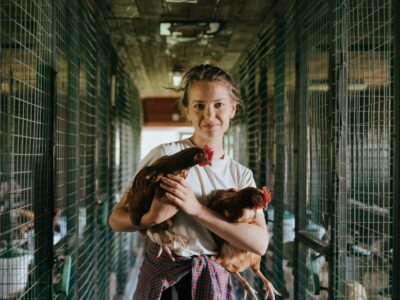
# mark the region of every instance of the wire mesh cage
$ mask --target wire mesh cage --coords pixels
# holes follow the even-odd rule
[[[43,221],[52,217],[49,208],[49,197],[52,193],[52,188],[44,183],[51,181],[52,163],[48,158],[52,151],[52,138],[50,129],[53,123],[50,93],[52,89],[51,72],[51,14],[51,7],[49,1],[15,3],[11,1],[1,1],[1,117],[1,193],[0,274],[0,298],[45,297],[49,294],[49,279],[51,274],[46,258],[50,254],[52,233],[51,222]],[[39,289],[32,290],[32,282],[37,285]]]
[[[72,272],[76,273],[77,249],[74,238],[78,232],[79,192],[79,111],[80,107],[79,94],[79,70],[80,66],[78,14],[79,10],[77,1],[70,1],[66,6],[64,2],[54,3],[53,14],[55,38],[54,44],[55,74],[55,137],[55,173],[54,183],[56,187],[55,196],[53,227],[53,236],[54,252],[57,258],[52,273],[57,274],[61,273],[65,260],[65,255],[70,255]],[[60,289],[62,278],[56,274],[54,282],[54,298],[59,298],[64,296]],[[72,280],[70,289],[75,290],[75,281]]]
[[[330,264],[331,256],[324,257],[327,265],[322,274],[316,271],[315,263],[311,263],[309,251],[322,251],[321,255],[330,255],[331,239],[331,226],[332,218],[329,203],[330,199],[329,188],[332,184],[330,150],[332,138],[330,128],[330,108],[329,104],[331,100],[330,87],[330,58],[331,16],[329,2],[315,2],[299,1],[297,5],[297,24],[301,25],[298,31],[298,68],[297,72],[298,94],[298,122],[299,126],[298,135],[298,203],[296,209],[297,226],[296,231],[297,243],[295,243],[295,292],[296,298],[309,297],[326,298],[327,294],[320,296],[319,289],[309,289],[310,274],[312,274],[315,285],[320,284],[329,290],[331,283],[328,275]],[[324,283],[320,282],[320,275],[325,278]]]
[[[126,270],[134,260],[133,238],[120,233],[113,244],[111,230],[106,226],[109,213],[122,188],[113,189],[110,170],[116,168],[115,145],[116,135],[123,137],[118,149],[118,168],[124,168],[119,177],[120,186],[130,177],[139,157],[139,144],[141,123],[139,97],[126,73],[120,70],[118,79],[126,91],[119,103],[124,111],[114,114],[109,110],[112,99],[111,66],[120,65],[101,28],[94,18],[95,7],[80,1],[10,1],[1,1],[0,10],[1,77],[0,136],[1,178],[0,299],[107,299],[124,289]],[[119,122],[118,133],[114,131],[113,122]],[[116,282],[117,274],[121,280]]]
[[[268,215],[273,235],[270,259],[267,266],[279,280],[274,283],[282,289],[285,283],[288,291],[293,290],[287,282],[294,282],[290,271],[294,271],[295,293],[289,293],[285,296],[301,299],[329,298],[386,299],[393,297],[393,230],[395,226],[393,201],[394,167],[393,128],[395,121],[393,98],[393,55],[394,1],[343,1],[317,2],[299,1],[285,9],[285,17],[276,20],[277,24],[260,36],[258,44],[243,59],[238,71],[242,94],[258,103],[250,103],[250,117],[245,129],[252,127],[256,132],[247,133],[249,166],[253,168],[259,185],[266,181],[274,187],[274,200]],[[258,91],[254,92],[254,79],[259,82]],[[254,62],[254,54],[265,53]],[[290,236],[292,243],[285,243]],[[254,77],[254,68],[259,74]]]
[[[329,178],[328,144],[330,143],[328,112],[329,89],[328,85],[329,67],[328,38],[329,40],[330,19],[328,2],[310,7],[303,3],[298,4],[306,14],[299,16],[299,23],[306,24],[299,30],[299,77],[299,105],[301,109],[299,116],[301,124],[300,129],[301,133],[299,159],[305,162],[301,170],[305,177],[305,189],[301,196],[300,205],[304,205],[305,214],[298,216],[305,219],[299,220],[301,233],[315,240],[322,240],[329,226],[328,207],[328,191],[327,187]]]
[[[395,77],[394,34],[396,0],[333,0],[329,1],[298,1],[288,4],[283,13],[275,17],[258,37],[258,42],[242,58],[236,70],[236,77],[248,110],[233,121],[225,142],[230,155],[253,170],[257,185],[269,185],[273,191],[273,201],[266,217],[272,238],[267,254],[263,257],[262,270],[286,298],[307,299],[389,299],[395,297],[394,278],[399,278],[394,265],[396,237],[393,228],[398,227],[395,190],[398,143],[394,126],[400,117],[394,98]],[[129,267],[133,265],[139,240],[135,235],[113,234],[106,225],[109,212],[124,191],[139,158],[141,111],[138,93],[110,46],[101,26],[95,18],[95,1],[17,1],[7,0],[0,3],[0,81],[1,85],[0,125],[0,299],[99,299],[114,298],[123,291]],[[262,298],[262,284],[251,270],[244,274]],[[238,296],[243,290],[238,284]]]
[[[337,85],[336,90],[335,130],[338,134],[335,142],[336,160],[336,167],[338,179],[335,183],[335,194],[336,208],[335,213],[336,233],[335,242],[336,246],[335,257],[335,290],[338,300],[347,297],[349,281],[360,284],[361,288],[353,293],[364,299],[390,299],[393,282],[391,278],[393,247],[392,225],[393,193],[393,176],[391,172],[393,162],[391,138],[393,130],[393,97],[391,68],[393,59],[392,45],[393,1],[342,1],[337,3],[335,14],[335,41]]]

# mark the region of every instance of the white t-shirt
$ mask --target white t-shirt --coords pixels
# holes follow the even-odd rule
[[[225,155],[223,159],[214,159],[211,166],[201,167],[197,165],[191,168],[186,180],[192,189],[199,202],[206,205],[213,194],[212,192],[218,189],[224,189],[233,188],[240,189],[251,186],[256,186],[253,176],[252,171]],[[217,254],[217,245],[210,231],[183,212],[179,211],[173,218],[173,232],[182,236],[188,243],[186,248],[179,247],[172,249],[177,255],[184,256],[207,255],[213,255]],[[196,146],[188,139],[160,145],[151,150],[147,156],[140,162],[137,171],[138,172],[144,167],[151,164],[160,157],[166,155],[170,155],[187,148]],[[128,186],[130,189],[131,183]]]

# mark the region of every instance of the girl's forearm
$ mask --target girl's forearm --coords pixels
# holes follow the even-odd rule
[[[198,214],[194,218],[204,226],[231,244],[241,249],[255,253],[260,255],[264,255],[267,249],[269,242],[269,235],[266,227],[256,223],[249,224],[247,223],[232,223],[225,221],[223,217],[205,206],[202,207]]]
[[[142,216],[140,226],[133,225],[131,221],[126,198],[128,194],[124,194],[120,202],[115,206],[109,219],[109,224],[113,231],[135,231],[147,228],[157,224],[161,223],[175,215],[177,211],[177,209],[174,205],[167,203],[162,202],[156,198],[153,199],[152,205],[149,211]]]
[[[136,226],[133,225],[131,221],[129,212],[126,207],[116,206],[113,210],[111,215],[110,216],[109,220],[109,224],[112,230],[115,231],[119,232],[130,231],[136,231],[140,229]]]
[[[133,225],[131,220],[130,215],[128,208],[128,192],[125,192],[121,198],[119,203],[115,206],[109,218],[109,224],[112,230],[117,232],[136,231],[144,228],[147,226],[137,226]]]

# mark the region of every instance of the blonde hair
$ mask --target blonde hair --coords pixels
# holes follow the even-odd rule
[[[188,97],[190,89],[194,82],[202,81],[213,82],[219,82],[224,85],[228,88],[232,100],[236,105],[240,107],[244,107],[244,103],[240,96],[240,93],[230,75],[220,68],[214,65],[208,64],[202,64],[194,67],[187,71],[184,75],[181,82],[180,87],[172,89],[178,92],[183,92],[182,97],[178,99],[178,106],[180,110],[184,113],[186,108],[188,107],[189,101]]]

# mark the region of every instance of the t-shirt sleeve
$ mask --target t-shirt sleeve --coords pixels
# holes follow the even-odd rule
[[[247,168],[243,168],[239,189],[242,189],[248,187],[256,187],[256,184],[253,176],[253,172],[249,169]]]
[[[246,168],[245,168],[243,173],[242,180],[240,184],[240,189],[242,189],[246,187],[257,187],[253,176],[253,172],[250,169]],[[261,207],[261,209],[257,209],[257,214],[258,214],[264,217],[264,211]]]
[[[165,155],[165,151],[163,146],[162,144],[152,149],[139,163],[135,173],[126,184],[124,190],[125,192],[129,191],[132,185],[134,179],[138,172],[145,167],[152,164],[159,158]]]

